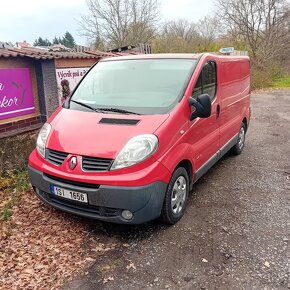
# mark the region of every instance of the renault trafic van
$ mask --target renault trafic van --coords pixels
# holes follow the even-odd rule
[[[37,141],[36,149],[30,155],[28,168],[30,181],[38,197],[46,203],[63,211],[99,220],[127,224],[139,224],[160,217],[165,223],[174,224],[183,216],[189,193],[198,179],[229,150],[236,154],[240,154],[244,148],[245,136],[250,120],[250,63],[248,57],[219,56],[212,54],[158,54],[117,57],[104,59],[94,65],[78,85],[70,98],[49,118],[40,131]]]

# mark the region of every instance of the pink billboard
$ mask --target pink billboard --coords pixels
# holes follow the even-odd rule
[[[24,115],[36,112],[35,111],[34,100],[31,78],[30,75],[29,68],[15,68],[11,69],[0,69],[0,120]]]

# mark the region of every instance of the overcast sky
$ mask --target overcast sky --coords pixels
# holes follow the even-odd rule
[[[85,14],[87,10],[86,0],[50,0],[46,1],[38,0],[7,0],[1,1],[0,12],[0,41],[11,41],[13,42],[26,40],[32,44],[35,39],[40,36],[52,40],[54,36],[63,36],[66,31],[69,31],[74,37],[77,43],[84,45],[86,44],[86,38],[79,36],[79,26],[77,20],[80,19],[80,14]],[[180,18],[184,18],[195,21],[213,12],[214,6],[212,0],[181,0],[161,0],[161,16],[163,20],[168,20]]]

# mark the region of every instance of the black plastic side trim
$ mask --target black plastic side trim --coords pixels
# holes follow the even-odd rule
[[[218,153],[215,153],[205,164],[201,166],[201,168],[196,171],[195,177],[195,181],[196,181],[204,175],[218,160]]]
[[[222,158],[237,142],[238,138],[238,134],[237,134],[227,142],[219,151],[219,153],[218,160]]]
[[[233,137],[219,150],[211,157],[210,157],[208,161],[197,170],[195,174],[195,182],[203,176],[211,167],[227,153],[236,143],[238,138],[238,134],[237,134]]]

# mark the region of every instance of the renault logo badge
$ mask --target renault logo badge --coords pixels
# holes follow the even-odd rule
[[[74,156],[69,160],[69,168],[72,170],[76,167],[77,163],[77,158],[78,157]]]

